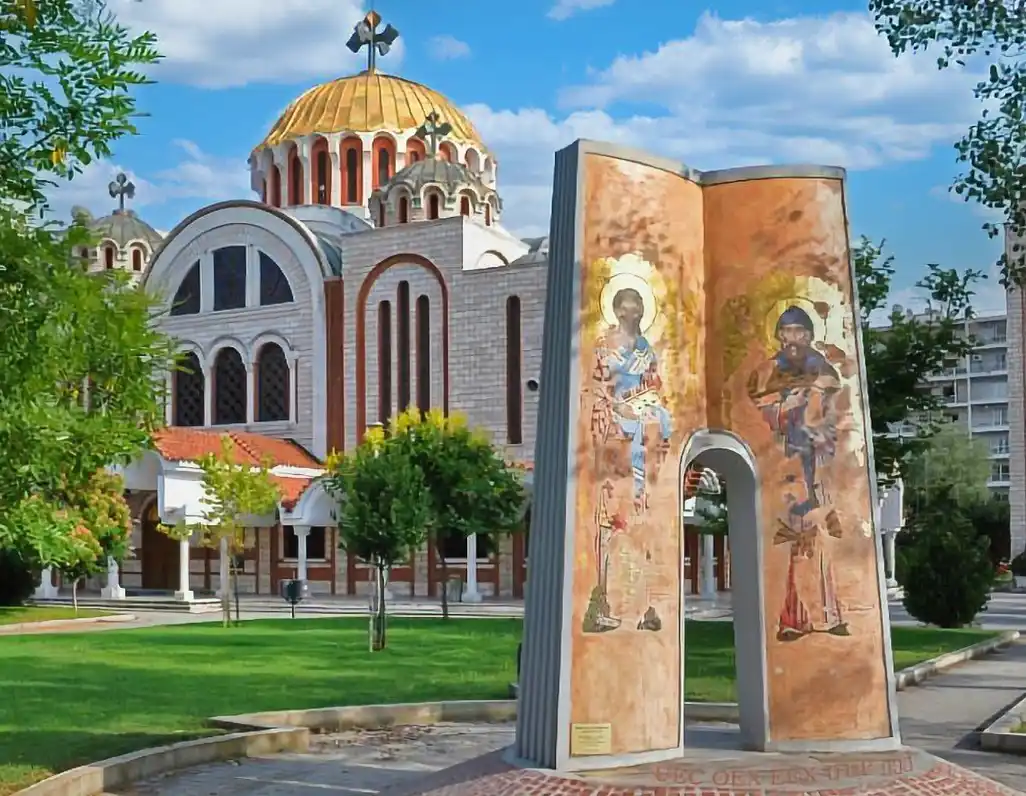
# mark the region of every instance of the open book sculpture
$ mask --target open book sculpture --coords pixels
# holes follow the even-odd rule
[[[743,743],[755,750],[831,751],[889,749],[899,744],[881,549],[873,523],[874,479],[864,371],[848,241],[843,170],[824,167],[762,167],[703,173],[622,148],[581,141],[557,153],[541,383],[531,559],[520,696],[517,755],[540,766],[561,770],[593,769],[676,757],[684,747],[683,475],[695,463],[715,469],[728,485],[739,710]]]

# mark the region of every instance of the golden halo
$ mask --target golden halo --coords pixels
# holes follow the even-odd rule
[[[658,314],[657,302],[652,288],[648,282],[639,275],[628,272],[621,272],[610,277],[603,288],[600,301],[604,320],[611,327],[617,326],[619,322],[613,308],[613,299],[619,291],[626,289],[632,289],[638,292],[642,299],[644,307],[640,328],[642,334],[646,333],[652,326]]]
[[[812,301],[803,297],[789,297],[775,302],[766,317],[766,337],[769,344],[776,345],[776,325],[781,315],[790,307],[797,307],[805,311],[812,322],[814,330],[813,343],[826,343],[827,332],[825,319],[821,317]]]

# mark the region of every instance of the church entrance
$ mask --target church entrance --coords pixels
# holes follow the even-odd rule
[[[160,523],[155,499],[144,511],[141,522],[141,553],[142,588],[146,590],[161,591],[175,591],[178,587],[179,543],[157,529]]]

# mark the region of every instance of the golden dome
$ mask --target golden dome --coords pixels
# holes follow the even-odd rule
[[[467,117],[446,97],[420,84],[401,78],[376,72],[365,72],[345,77],[311,88],[288,106],[257,149],[314,133],[330,134],[343,132],[370,133],[381,131],[397,133],[418,128],[432,111],[437,112],[441,122],[448,122],[452,129],[446,138],[485,149],[478,133]]]

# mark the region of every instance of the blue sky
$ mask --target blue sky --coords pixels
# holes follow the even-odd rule
[[[504,223],[517,234],[539,234],[546,229],[553,151],[581,137],[618,141],[680,159],[701,170],[759,163],[816,162],[848,167],[850,215],[854,234],[886,239],[899,267],[894,300],[909,304],[916,298],[911,288],[927,262],[989,270],[1000,248],[979,229],[985,218],[978,209],[954,200],[945,190],[957,170],[952,143],[977,116],[972,73],[938,72],[932,56],[894,58],[873,30],[863,2],[721,0],[713,6],[670,0],[531,0],[506,3],[454,0],[441,7],[412,0],[378,0],[377,10],[401,31],[400,45],[379,64],[381,69],[424,83],[450,97],[470,114],[499,161],[499,189],[506,205]],[[168,230],[198,206],[227,198],[250,197],[246,157],[285,106],[310,85],[359,70],[363,61],[344,48],[353,25],[368,8],[355,0],[110,0],[111,9],[130,27],[155,31],[166,59],[152,71],[158,83],[139,92],[140,135],[118,143],[113,160],[96,164],[53,197],[59,213],[78,203],[99,214],[112,208],[105,185],[118,168],[127,171],[138,186],[137,211],[159,229]],[[1003,295],[993,278],[980,291],[980,309],[1003,311]]]

